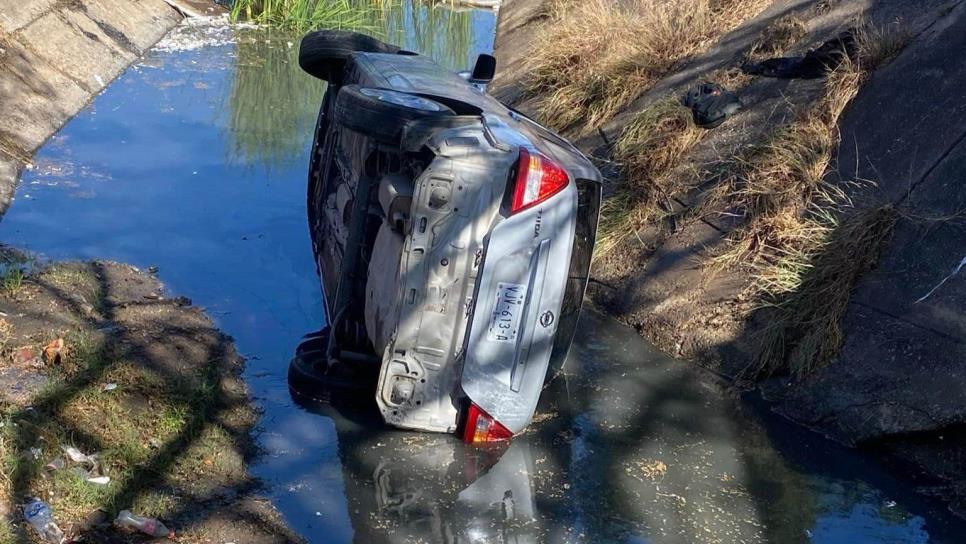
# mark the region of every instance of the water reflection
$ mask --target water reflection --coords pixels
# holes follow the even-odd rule
[[[377,412],[365,411],[369,418],[360,429],[359,405],[338,407],[317,403],[296,395],[293,400],[308,411],[334,419],[339,437],[339,456],[342,463],[345,491],[356,542],[446,542],[528,543],[540,541],[536,522],[537,504],[530,475],[534,473],[534,460],[528,442],[523,440],[490,448],[470,448],[449,436],[398,432],[372,432],[381,427]]]
[[[479,37],[495,33],[495,26],[491,31],[488,27],[492,20],[486,13],[478,10],[462,10],[450,9],[446,7],[448,0],[429,0],[427,1],[409,1],[393,6],[387,14],[385,35],[388,40],[410,50],[418,51],[434,58],[442,65],[455,71],[471,68],[476,57],[475,52],[480,50]]]
[[[592,312],[582,317],[580,339],[568,362],[568,371],[545,391],[534,427],[498,450],[468,447],[454,437],[385,429],[369,396],[350,405],[320,405],[294,395],[297,404],[335,424],[344,489],[355,542],[645,542],[678,543],[713,542],[837,543],[846,541],[904,543],[947,542],[935,532],[930,539],[923,516],[915,515],[863,479],[883,477],[867,467],[855,468],[864,461],[817,438],[788,435],[813,463],[838,462],[844,466],[842,476],[807,472],[774,446],[772,431],[717,390],[706,377],[653,351],[632,332]],[[811,451],[810,441],[833,452]]]
[[[235,66],[231,73],[231,87],[222,113],[229,143],[226,160],[231,164],[264,169],[271,175],[302,162],[311,139],[318,109],[326,84],[307,75],[298,67],[298,51],[301,35],[290,31],[236,30]],[[361,29],[405,48],[428,55],[444,66],[455,71],[472,67],[478,53],[490,51],[495,27],[495,14],[491,11],[448,9],[444,3],[410,0],[373,5],[367,0],[360,4]]]
[[[305,149],[310,145],[319,105],[325,89],[325,83],[302,72],[298,65],[298,52],[299,36],[291,33],[240,31],[236,48],[235,63],[225,110],[227,135],[230,145],[226,148],[229,164],[266,167],[273,173],[305,161]]]

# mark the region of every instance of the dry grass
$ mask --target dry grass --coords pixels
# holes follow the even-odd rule
[[[528,94],[541,97],[541,113],[545,122],[560,130],[571,129],[579,133],[587,133],[600,125],[689,58],[707,49],[721,37],[763,10],[771,1],[765,0],[590,0],[579,2],[557,0],[548,9],[550,19],[536,38],[529,68],[531,76],[525,85]]]
[[[732,91],[739,91],[752,82],[754,76],[747,74],[738,67],[733,66],[716,70],[710,73],[706,78],[708,81],[716,83]]]
[[[683,156],[707,133],[694,124],[691,111],[671,98],[658,102],[638,114],[623,131],[615,149],[615,160],[621,165],[623,173],[621,181],[603,205],[596,249],[598,255],[605,254],[643,221],[652,219],[661,214],[661,206],[672,196],[681,192],[685,183],[681,176],[675,176],[671,171],[682,162]]]
[[[856,213],[832,230],[829,235],[820,237],[822,243],[816,250],[807,269],[794,273],[802,278],[797,289],[784,296],[768,301],[773,308],[762,334],[761,348],[755,362],[744,373],[749,377],[767,376],[779,370],[786,370],[800,378],[819,368],[838,353],[844,338],[841,323],[847,309],[852,290],[859,278],[874,267],[885,244],[891,234],[897,215],[891,204]]]
[[[860,53],[860,63],[863,70],[870,72],[886,64],[907,46],[914,36],[899,20],[889,26],[880,27],[866,24],[857,26],[855,33]]]
[[[776,132],[767,143],[752,148],[748,154],[735,160],[737,172],[716,196],[716,206],[744,217],[744,224],[731,235],[729,249],[712,260],[715,265],[738,268],[752,277],[752,290],[763,306],[773,307],[776,317],[768,321],[761,353],[745,373],[754,378],[784,370],[801,377],[828,361],[839,349],[842,337],[839,323],[847,305],[851,290],[858,278],[875,264],[882,243],[891,231],[894,217],[891,206],[857,213],[843,224],[838,220],[851,205],[846,192],[850,183],[832,183],[825,177],[839,144],[838,119],[857,93],[869,71],[897,53],[908,39],[896,34],[862,28],[858,33],[859,61],[845,62],[829,75],[823,94],[789,125]]]
[[[807,31],[805,22],[800,15],[791,14],[780,18],[767,27],[748,53],[749,60],[758,60],[783,54],[806,35]]]
[[[779,130],[768,143],[751,148],[747,156],[738,159],[738,175],[729,180],[726,192],[718,195],[719,200],[726,200],[727,206],[746,218],[746,224],[736,232],[730,250],[716,259],[720,264],[749,266],[754,270],[759,290],[771,294],[792,290],[796,287],[795,283],[780,279],[785,275],[772,273],[771,267],[776,263],[809,254],[808,246],[817,238],[829,222],[827,210],[848,203],[843,188],[826,180],[825,175],[839,141],[837,124],[839,116],[858,91],[863,75],[852,63],[846,62],[830,76],[823,96],[790,125]]]

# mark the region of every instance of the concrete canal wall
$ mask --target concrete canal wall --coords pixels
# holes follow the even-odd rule
[[[956,60],[966,49],[966,1],[926,2],[918,6],[892,0],[868,0],[843,4],[808,21],[818,42],[859,16],[883,26],[902,20],[912,39],[895,60],[873,73],[841,118],[841,146],[829,178],[869,180],[848,189],[857,211],[889,204],[899,216],[875,269],[857,283],[842,322],[842,348],[830,362],[803,380],[773,378],[760,385],[776,411],[846,445],[879,447],[892,452],[936,494],[946,497],[960,515],[966,516],[966,395],[966,222],[966,186],[962,174],[966,159],[966,131],[960,121],[966,113],[966,68]],[[647,247],[595,264],[594,276],[602,281],[588,295],[599,307],[626,322],[667,352],[733,375],[750,363],[763,321],[754,314],[746,321],[737,310],[748,281],[703,267],[702,255],[727,235],[727,228],[693,221],[659,237],[645,227],[627,242]],[[765,25],[793,9],[812,9],[813,1],[777,0],[755,21],[747,22],[706,53],[684,63],[601,129],[612,140],[618,138],[627,120],[656,99],[677,95],[715,70],[733,66]],[[534,36],[546,21],[546,0],[505,0],[499,19],[496,56],[501,69],[491,89],[498,97],[538,117],[537,98],[520,93]],[[808,103],[808,82],[755,80],[742,91],[746,110],[708,136],[706,143],[717,151],[731,149],[728,139],[783,124],[781,103]],[[607,163],[607,149],[592,135],[577,144]],[[624,274],[609,273],[621,264],[630,271]]]
[[[165,0],[0,0],[0,213],[4,212],[12,197],[19,173],[28,162],[33,152],[91,99],[181,20],[184,12]],[[198,11],[205,8],[194,1],[194,6],[185,10]]]

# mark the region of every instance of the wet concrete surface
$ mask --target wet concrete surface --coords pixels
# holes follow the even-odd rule
[[[262,416],[258,440],[265,453],[251,471],[266,483],[265,493],[293,528],[312,542],[777,542],[941,542],[960,542],[965,527],[867,459],[778,421],[758,417],[754,409],[727,394],[708,376],[657,352],[634,332],[592,311],[586,313],[565,373],[547,387],[531,429],[503,449],[470,449],[451,436],[400,432],[381,425],[371,406],[315,406],[292,396],[285,379],[288,363],[302,335],[321,327],[324,318],[305,220],[305,173],[312,126],[323,86],[298,73],[292,37],[254,33],[222,37],[198,49],[170,48],[150,52],[38,152],[34,168],[24,175],[13,206],[0,224],[0,241],[54,258],[111,259],[159,269],[159,276],[170,289],[205,307],[248,359],[245,377]],[[487,48],[493,20],[473,14],[463,55]]]

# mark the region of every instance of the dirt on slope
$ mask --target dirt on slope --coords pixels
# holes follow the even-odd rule
[[[218,331],[202,310],[183,297],[168,298],[161,283],[151,274],[123,264],[97,261],[41,264],[23,254],[4,247],[0,293],[0,467],[2,472],[0,542],[23,542],[32,533],[23,520],[19,507],[31,497],[39,497],[51,504],[57,523],[67,534],[91,542],[143,542],[149,537],[112,528],[113,517],[122,509],[159,519],[177,534],[177,542],[225,542],[274,543],[302,541],[288,529],[268,501],[258,496],[259,482],[247,474],[246,463],[257,453],[251,434],[257,418],[240,375],[243,364],[230,339]],[[96,457],[97,466],[71,461],[67,446]],[[111,479],[105,486],[87,480],[99,475]],[[48,464],[62,465],[52,471]]]

